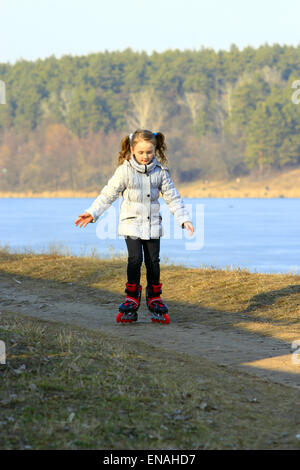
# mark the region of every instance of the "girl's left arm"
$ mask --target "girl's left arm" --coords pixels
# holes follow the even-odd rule
[[[191,218],[178,191],[175,186],[170,176],[168,169],[164,167],[163,172],[163,176],[162,180],[161,189],[162,196],[169,208],[175,219],[183,229],[186,221],[192,224]]]

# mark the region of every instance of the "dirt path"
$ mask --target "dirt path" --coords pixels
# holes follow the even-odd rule
[[[216,327],[194,322],[181,324],[171,320],[170,325],[153,324],[150,320],[144,301],[139,311],[139,321],[135,324],[116,324],[115,319],[118,305],[114,302],[107,303],[99,302],[99,296],[96,289],[90,289],[69,284],[65,284],[49,281],[24,278],[20,281],[17,276],[2,274],[0,276],[0,311],[7,312],[11,311],[47,320],[72,324],[92,329],[97,329],[133,340],[138,340],[167,349],[174,350],[196,356],[200,356],[218,364],[234,367],[279,383],[300,388],[300,366],[295,362],[300,362],[300,353],[296,356],[291,347],[291,343],[254,333],[235,327],[229,328],[226,324]]]

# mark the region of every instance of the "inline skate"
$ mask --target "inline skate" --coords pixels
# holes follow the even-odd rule
[[[168,314],[168,308],[166,304],[162,300],[160,296],[162,292],[162,283],[155,285],[148,285],[146,288],[146,300],[147,306],[151,314],[151,318],[152,322],[166,324],[170,324],[170,318]]]
[[[136,322],[138,318],[137,311],[140,305],[141,300],[141,296],[142,286],[136,283],[131,283],[133,284],[127,282],[126,285],[125,292],[127,295],[124,302],[119,306],[119,312],[116,318],[116,323],[129,323]]]

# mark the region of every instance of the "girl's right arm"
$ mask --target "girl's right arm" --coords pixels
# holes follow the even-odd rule
[[[108,181],[98,196],[93,202],[91,206],[85,210],[81,216],[85,215],[87,223],[86,224],[84,220],[84,227],[90,222],[94,223],[103,214],[105,210],[109,208],[112,203],[118,198],[120,192],[123,192],[126,186],[125,179],[125,165],[121,164],[116,170],[114,174]]]
[[[120,192],[122,192],[125,188],[124,168],[124,164],[121,164],[116,170],[114,174],[108,181],[98,196],[94,201],[90,207],[84,211],[87,212],[93,217],[92,223],[96,222],[99,217],[103,214],[105,210],[109,208],[112,203],[118,198]]]

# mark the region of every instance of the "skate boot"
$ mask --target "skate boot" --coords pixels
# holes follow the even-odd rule
[[[116,318],[116,322],[120,323],[131,323],[137,321],[138,317],[137,311],[140,305],[141,297],[142,286],[135,283],[131,284],[127,282],[126,285],[125,292],[127,295],[124,302],[119,306],[119,312]]]
[[[155,285],[148,285],[146,288],[146,300],[147,306],[151,314],[151,318],[152,322],[160,323],[165,324],[170,324],[170,319],[168,313],[168,308],[166,304],[162,300],[160,296],[162,292],[161,287],[162,287],[162,283]]]

